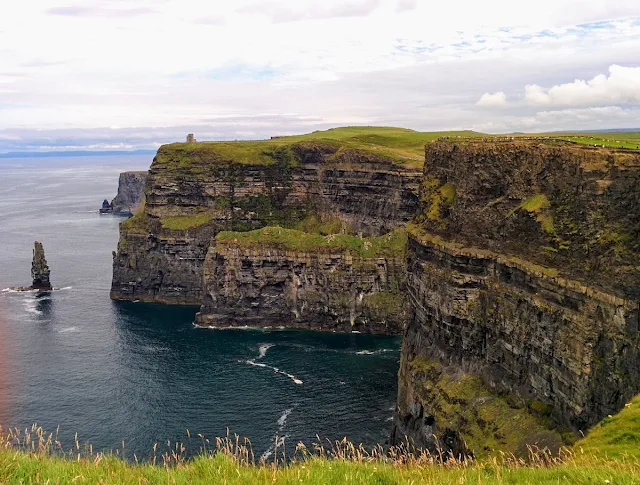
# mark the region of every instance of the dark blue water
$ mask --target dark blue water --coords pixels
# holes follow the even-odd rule
[[[251,439],[256,456],[268,451],[276,435],[284,438],[291,450],[299,440],[309,444],[318,436],[332,440],[346,438],[369,445],[384,442],[388,435],[395,396],[400,343],[398,338],[292,331],[208,330],[191,326],[196,309],[110,301],[111,252],[116,248],[120,218],[96,213],[103,199],[115,196],[119,171],[148,169],[149,157],[95,157],[79,159],[0,160],[0,289],[29,284],[33,240],[43,241],[54,287],[63,289],[47,294],[0,292],[0,425],[23,428],[36,423],[53,432],[59,425],[63,447],[71,448],[74,433],[97,449],[120,449],[124,439],[126,455],[150,456],[154,443],[187,441],[186,430],[213,438],[229,431]]]

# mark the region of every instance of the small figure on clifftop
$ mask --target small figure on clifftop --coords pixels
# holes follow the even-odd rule
[[[53,290],[50,281],[50,270],[46,261],[43,246],[41,242],[35,241],[34,245],[31,275],[33,280],[31,289],[46,291]]]

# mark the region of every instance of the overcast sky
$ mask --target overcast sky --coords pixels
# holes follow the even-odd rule
[[[423,130],[471,129],[488,132],[539,131],[571,129],[640,128],[640,0],[445,1],[405,0],[211,0],[26,0],[0,3],[0,151],[73,148],[113,149],[124,148],[156,148],[159,144],[183,139],[188,130],[201,139],[240,139],[299,133],[343,125],[391,125]]]

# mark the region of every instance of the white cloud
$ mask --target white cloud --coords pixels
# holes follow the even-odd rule
[[[635,66],[640,48],[640,3],[635,0],[585,2],[581,0],[541,0],[523,16],[521,3],[504,0],[471,3],[464,0],[451,0],[446,5],[420,0],[236,0],[232,2],[188,0],[69,0],[52,7],[51,0],[31,0],[24,2],[0,2],[0,130],[11,130],[16,136],[48,128],[54,137],[62,136],[57,130],[71,128],[77,133],[116,126],[151,129],[147,139],[170,141],[185,126],[194,126],[207,137],[267,136],[351,123],[390,124],[429,130],[484,126],[511,130],[505,123],[536,128],[538,108],[571,107],[606,106],[634,102],[631,71],[611,71],[602,83],[583,80],[588,89],[573,84],[561,88],[569,79],[589,79],[609,66]],[[558,129],[572,126],[571,118],[557,118]],[[631,121],[611,115],[609,123]],[[573,113],[576,123],[583,123],[580,113]],[[214,114],[234,122],[211,119]],[[528,85],[525,103],[521,87]],[[272,116],[273,124],[260,121]]]
[[[506,107],[508,104],[506,96],[504,92],[497,92],[492,94],[488,93],[483,94],[480,99],[476,104],[476,105],[480,107],[493,108],[499,108]]]
[[[534,84],[525,86],[525,100],[528,104],[538,106],[596,106],[612,104],[640,104],[640,67],[625,67],[613,64],[609,69],[609,75],[600,74],[589,80],[576,80],[571,83],[556,85],[548,89]]]

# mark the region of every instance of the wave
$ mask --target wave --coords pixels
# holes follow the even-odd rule
[[[286,423],[286,421],[288,417],[293,410],[293,408],[288,408],[290,409],[286,409],[277,421],[277,423],[279,426],[279,430],[282,430]]]
[[[393,349],[379,349],[374,351],[368,350],[363,350],[355,352],[356,355],[375,355],[388,352],[392,352],[395,350]]]
[[[253,360],[246,360],[245,363],[253,366],[272,369],[276,374],[281,374],[286,376],[290,378],[294,383],[298,385],[302,385],[303,381],[299,379],[295,376],[279,369],[279,368],[256,362]]]
[[[77,327],[73,326],[69,327],[66,327],[58,330],[58,333],[73,333],[78,332],[78,331]]]
[[[9,287],[11,288],[5,288],[0,291],[3,293],[36,293],[40,291],[35,289],[21,290]]]
[[[270,344],[264,344],[259,346],[259,353],[258,360],[263,358],[266,354],[269,348],[273,347],[276,344],[272,344],[268,343]]]

